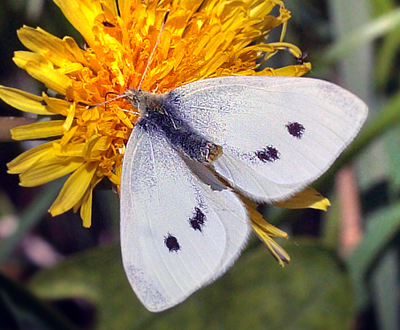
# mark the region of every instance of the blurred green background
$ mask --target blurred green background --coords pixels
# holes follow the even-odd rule
[[[281,268],[255,237],[231,270],[213,284],[197,292],[181,305],[160,314],[151,314],[142,307],[131,290],[123,272],[118,245],[118,198],[108,189],[97,189],[95,193],[92,228],[83,229],[79,216],[71,212],[52,219],[47,212],[63,182],[56,182],[37,188],[18,187],[18,176],[6,174],[6,163],[25,150],[35,145],[35,141],[16,143],[3,138],[0,145],[0,329],[248,329],[369,329],[378,330],[400,329],[399,271],[400,187],[400,93],[399,89],[400,39],[400,5],[395,0],[285,0],[286,7],[292,12],[285,41],[298,45],[314,67],[308,76],[326,79],[349,89],[367,102],[370,108],[369,119],[359,136],[332,168],[314,187],[327,196],[332,204],[328,211],[304,210],[289,211],[269,206],[259,206],[267,220],[290,234],[290,241],[278,240],[293,258],[288,266]],[[39,94],[44,88],[13,64],[13,51],[24,49],[16,37],[16,30],[23,25],[38,26],[59,37],[71,35],[82,45],[80,37],[51,0],[2,0],[0,4],[0,84]],[[268,64],[274,67],[295,64],[293,57],[282,51]],[[21,116],[20,112],[1,102],[0,116]],[[272,34],[269,42],[277,39]]]

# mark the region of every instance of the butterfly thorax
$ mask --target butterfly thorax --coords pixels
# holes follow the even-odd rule
[[[190,158],[201,163],[209,163],[217,159],[222,153],[222,147],[213,143],[197,132],[186,122],[178,115],[173,105],[168,101],[167,94],[159,94],[151,93],[140,90],[130,89],[126,94],[127,100],[131,102],[133,106],[139,110],[140,114],[140,119],[136,127],[146,130],[156,131],[164,135],[169,142],[179,151]]]

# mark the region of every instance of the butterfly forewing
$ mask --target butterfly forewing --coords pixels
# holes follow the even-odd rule
[[[123,263],[130,283],[142,303],[151,311],[161,311],[177,304],[221,273],[221,269],[225,269],[237,258],[247,239],[249,231],[246,211],[234,193],[220,183],[207,168],[188,159],[184,159],[171,145],[162,133],[154,128],[137,125],[132,133],[125,153],[121,181],[121,239]],[[198,170],[197,176],[192,170]]]
[[[213,163],[215,170],[232,184],[256,200],[267,201],[284,198],[300,189],[321,175],[332,163],[359,131],[367,115],[367,107],[361,100],[349,92],[333,84],[318,79],[285,77],[226,77],[206,79],[184,85],[170,92],[167,99],[174,111],[205,137],[223,148],[223,155]]]

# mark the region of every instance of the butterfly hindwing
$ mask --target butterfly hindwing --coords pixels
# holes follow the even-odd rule
[[[349,92],[333,84],[321,80],[306,78],[253,76],[243,77],[224,77],[201,80],[174,89],[167,95],[167,102],[181,118],[212,142],[222,146],[223,150],[222,156],[212,163],[215,170],[233,185],[257,201],[270,201],[287,197],[317,178],[328,168],[359,131],[367,115],[367,107],[361,100]]]
[[[238,256],[249,235],[249,226],[246,212],[241,202],[234,193],[219,182],[209,169],[182,156],[171,146],[162,133],[153,127],[138,123],[135,127],[129,140],[125,154],[121,178],[121,240],[123,263],[130,283],[142,303],[151,311],[161,311],[176,305],[202,286],[208,283],[223,273]]]

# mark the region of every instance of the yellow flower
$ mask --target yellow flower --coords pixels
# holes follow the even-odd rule
[[[164,93],[185,83],[214,76],[243,75],[273,75],[300,76],[310,70],[310,63],[304,63],[277,69],[268,68],[258,70],[263,63],[281,49],[287,49],[296,57],[301,58],[301,51],[293,45],[283,42],[287,21],[291,15],[280,0],[240,0],[236,1],[210,0],[153,1],[148,4],[140,0],[54,0],[68,19],[81,34],[87,43],[83,49],[70,37],[58,38],[39,28],[22,27],[17,33],[21,41],[30,51],[15,52],[14,63],[45,85],[57,98],[44,93],[39,97],[13,88],[0,87],[0,96],[4,101],[21,110],[45,116],[57,115],[58,120],[42,121],[12,129],[12,135],[15,140],[57,138],[24,153],[8,164],[9,173],[19,174],[22,186],[37,186],[66,175],[70,175],[49,211],[54,216],[72,209],[80,212],[85,228],[91,225],[92,192],[95,186],[106,176],[119,189],[122,160],[127,140],[138,118],[134,113],[124,112],[120,109],[133,109],[124,99],[88,110],[86,106],[102,102],[109,92],[121,94],[128,88],[137,88],[157,39],[163,18],[168,8],[170,12],[162,37],[141,87],[144,90]],[[271,30],[278,26],[282,26],[281,41],[274,43],[254,43],[266,39]],[[256,222],[256,233],[263,232],[270,236],[285,236]],[[269,14],[274,7],[279,7],[279,16]]]

